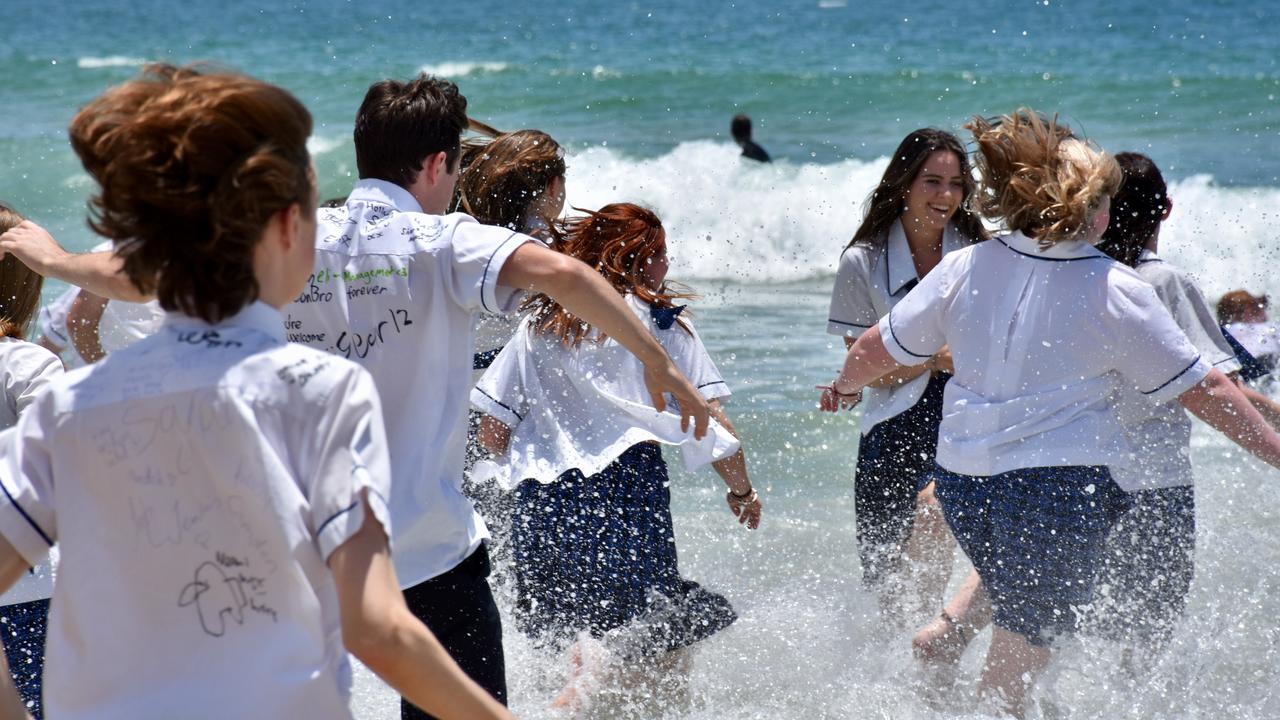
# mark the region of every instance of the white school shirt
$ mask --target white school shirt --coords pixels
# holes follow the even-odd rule
[[[156,332],[165,320],[165,313],[156,299],[143,303],[135,303],[113,300],[109,300],[105,306],[98,327],[99,343],[104,353],[109,354],[127,347]]]
[[[1129,449],[1110,397],[1116,371],[1155,404],[1170,401],[1202,379],[1210,370],[1151,288],[1137,273],[1081,240],[1062,242],[1042,251],[1035,240],[1016,232],[948,255],[878,325],[887,350],[900,364],[919,365],[944,345],[950,346],[956,371],[946,387],[936,462],[951,472],[984,477],[1022,468],[1082,465],[1124,466],[1129,460]]]
[[[349,718],[350,666],[342,643],[339,607],[327,560],[366,520],[360,494],[367,488],[373,515],[388,528],[385,499],[390,472],[378,398],[372,379],[355,364],[285,341],[280,312],[258,302],[217,326],[173,313],[158,333],[95,364],[66,374],[51,384],[13,429],[0,436],[0,532],[30,564],[42,561],[55,541],[61,549],[61,567],[52,602],[44,674],[45,713],[52,718]]]
[[[0,338],[0,380],[4,395],[0,408],[0,430],[12,428],[19,418],[49,384],[64,373],[62,362],[52,353],[40,346],[15,338]],[[56,570],[56,549],[51,552],[50,561],[36,565],[0,598],[0,605],[9,605],[49,598],[52,594]]]
[[[842,252],[832,293],[827,328],[828,334],[855,339],[885,316],[904,297],[919,279],[900,218],[892,224],[883,244],[855,243]],[[863,409],[861,433],[866,434],[877,424],[896,416],[915,405],[923,395],[931,376],[927,373],[894,388],[865,388],[861,405]],[[959,232],[952,222],[944,230],[942,249],[944,256],[971,244]]]
[[[1271,365],[1280,357],[1280,329],[1274,324],[1267,322],[1259,323],[1230,323],[1225,326],[1228,332],[1254,357]]]
[[[644,382],[644,367],[636,357],[610,337],[602,341],[585,339],[575,348],[567,347],[556,338],[537,332],[527,317],[470,394],[473,406],[513,429],[506,456],[497,462],[481,461],[471,473],[476,482],[494,479],[507,490],[528,478],[548,484],[570,469],[579,469],[585,477],[598,473],[638,442],[655,441],[680,447],[685,468],[690,471],[735,453],[740,442],[714,419],[702,440],[695,440],[692,427],[682,432],[679,412],[656,412]],[[649,306],[634,295],[627,295],[627,304],[668,352],[673,362],[709,401],[732,394],[689,321],[687,333],[678,322],[663,330],[652,319]]]
[[[1175,399],[1159,404],[1152,403],[1136,388],[1122,381],[1116,385],[1116,410],[1124,427],[1131,451],[1130,461],[1124,466],[1113,468],[1112,475],[1117,484],[1127,492],[1192,485],[1194,480],[1189,453],[1192,422],[1184,408]],[[1137,261],[1136,272],[1152,286],[1157,296],[1207,364],[1225,373],[1239,371],[1241,365],[1219,328],[1214,312],[1196,284],[1179,269],[1145,249]]]
[[[72,343],[67,326],[67,320],[70,308],[80,290],[79,286],[71,286],[52,301],[42,306],[37,314],[37,321],[42,335],[46,336],[59,346],[69,351],[75,360],[83,364],[83,360],[79,356]]]
[[[482,225],[466,214],[426,215],[409,192],[392,183],[365,179],[356,184],[344,207],[319,209],[315,272],[302,295],[285,309],[288,338],[349,358],[369,370],[379,388],[392,456],[391,514],[396,531],[395,567],[401,584],[407,588],[449,571],[476,550],[488,532],[462,488],[468,400],[472,374],[472,316],[476,311],[508,312],[516,306],[520,293],[496,283],[503,264],[520,245],[533,239],[507,229]]]

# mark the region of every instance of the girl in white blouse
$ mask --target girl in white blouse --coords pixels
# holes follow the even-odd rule
[[[666,284],[666,235],[653,212],[632,204],[615,204],[565,222],[552,247],[595,267],[615,287],[711,405],[714,421],[704,439],[696,440],[675,414],[655,411],[648,402],[640,363],[623,348],[543,295],[530,299],[532,311],[472,392],[472,403],[485,413],[480,440],[498,455],[498,463],[480,463],[475,474],[480,481],[492,476],[516,494],[511,534],[519,627],[541,644],[563,649],[581,633],[608,640],[632,670],[662,687],[683,686],[685,672],[667,672],[686,665],[684,649],[726,627],[737,618],[727,599],[679,575],[671,516],[669,482],[659,443],[681,447],[686,470],[711,463],[728,487],[728,507],[749,529],[758,526],[762,506],[749,478],[743,453],[719,401],[731,394],[694,329],[674,301],[690,297]],[[562,700],[574,705],[582,699],[572,683]],[[576,672],[584,670],[580,644],[573,646]]]
[[[945,348],[921,366],[902,369],[872,382],[863,392],[861,430],[854,487],[856,531],[864,583],[878,594],[882,607],[892,615],[911,622],[937,611],[952,565],[954,543],[939,512],[927,474],[933,467],[944,385],[951,376],[951,357]],[[953,134],[931,128],[912,131],[895,150],[881,180],[867,201],[865,218],[842,255],[831,299],[827,333],[843,336],[847,347],[875,324],[948,254],[985,238],[985,230],[967,205],[974,184],[965,150]]]
[[[902,367],[922,364],[942,347],[950,346],[956,371],[945,392],[934,481],[949,526],[976,568],[993,605],[993,636],[979,691],[1021,718],[1029,688],[1049,661],[1054,635],[1073,631],[1075,608],[1092,601],[1094,580],[1118,492],[1106,466],[1125,466],[1130,454],[1110,396],[1117,373],[1157,404],[1177,397],[1185,407],[1270,464],[1280,466],[1280,438],[1223,372],[1211,369],[1175,323],[1148,283],[1092,246],[1107,227],[1110,197],[1122,177],[1114,160],[1072,136],[1069,128],[1024,109],[992,122],[976,117],[968,126],[974,133],[983,181],[977,198],[985,215],[1009,228],[1009,234],[949,255],[892,312],[859,338],[821,404],[834,411],[871,380]]]
[[[158,333],[51,383],[9,433],[0,437],[0,588],[7,588],[58,543],[62,552],[50,619],[45,680],[47,713],[62,718],[211,717],[294,717],[347,719],[351,676],[344,645],[409,699],[441,718],[512,717],[460,671],[405,605],[390,557],[387,498],[390,471],[379,400],[370,375],[354,363],[287,342],[280,307],[296,298],[313,269],[315,186],[306,140],[311,130],[311,114],[287,91],[245,76],[152,65],[137,79],[110,90],[77,113],[70,131],[73,146],[100,189],[92,201],[94,230],[113,240],[122,272],[140,293],[154,293],[169,315]],[[4,682],[4,711],[22,715],[10,683]]]

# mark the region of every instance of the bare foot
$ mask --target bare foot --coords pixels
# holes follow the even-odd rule
[[[916,657],[927,665],[938,669],[953,668],[957,664],[976,633],[973,628],[962,622],[957,621],[944,613],[918,631],[913,638],[913,650]]]

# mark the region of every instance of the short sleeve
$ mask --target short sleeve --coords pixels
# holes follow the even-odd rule
[[[494,313],[507,313],[514,310],[522,292],[517,289],[499,286],[498,277],[504,264],[519,247],[527,242],[537,242],[533,238],[504,228],[482,225],[467,217],[461,218],[452,215],[449,220],[455,222],[448,272],[452,275],[452,287],[457,288],[459,304],[473,311],[482,310]]]
[[[846,249],[841,255],[836,277],[833,287],[828,316],[827,333],[855,339],[880,320],[871,298],[869,257],[862,248],[854,246]]]
[[[1214,313],[1200,290],[1190,278],[1175,270],[1170,270],[1165,276],[1152,283],[1156,294],[1169,311],[1173,319],[1207,364],[1225,373],[1231,373],[1241,370],[1241,364],[1219,327]]]
[[[1172,400],[1203,379],[1210,372],[1210,366],[1174,320],[1151,286],[1143,282],[1133,282],[1116,286],[1108,295],[1108,306],[1105,319],[1111,326],[1109,335],[1114,339],[1113,356],[1115,369],[1125,376],[1153,403],[1160,404]]]
[[[327,399],[325,416],[314,430],[316,437],[316,451],[309,479],[308,496],[312,525],[321,556],[327,560],[330,554],[359,531],[366,520],[366,505],[360,501],[362,492],[368,490],[368,506],[388,537],[393,537],[387,505],[390,489],[391,471],[380,400],[371,376],[364,369],[352,366],[349,376],[337,384]]]
[[[38,415],[48,406],[38,401],[31,411],[22,416],[15,427],[0,433],[0,486],[4,495],[0,500],[0,532],[33,568],[45,559],[57,540],[57,531],[51,451],[41,428],[54,427],[49,417],[42,423]]]
[[[524,365],[527,360],[529,333],[527,320],[517,330],[515,334],[500,352],[472,390],[470,397],[471,403],[478,411],[491,416],[511,428],[517,427],[528,414],[528,400],[524,381],[525,373]]]
[[[676,366],[707,400],[726,398],[730,396],[731,392],[692,324],[684,320],[687,331],[678,323],[672,325],[669,329],[658,331],[658,336]]]
[[[884,344],[890,355],[900,364],[910,366],[922,364],[943,347],[946,343],[944,316],[949,293],[949,262],[959,254],[955,253],[944,257],[937,267],[926,275],[878,324]]]
[[[6,397],[17,416],[21,417],[50,382],[63,374],[63,365],[55,355],[40,346],[20,341],[10,342],[21,342],[20,346],[12,348],[5,359],[5,365],[2,370]]]

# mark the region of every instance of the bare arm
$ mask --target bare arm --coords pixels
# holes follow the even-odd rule
[[[1261,413],[1264,418],[1273,428],[1280,429],[1280,404],[1237,378],[1235,378],[1235,383],[1247,400]]]
[[[106,356],[100,344],[99,329],[100,322],[108,300],[102,297],[82,289],[75,298],[67,313],[67,328],[72,345],[83,360],[87,363],[94,363]]]
[[[1211,371],[1204,380],[1181,394],[1178,399],[1188,410],[1258,458],[1276,467],[1280,467],[1280,437],[1234,383],[1222,372],[1216,369]]]
[[[0,720],[29,720],[30,717],[12,680],[12,676],[5,660],[5,653],[0,650]],[[0,595],[12,587],[30,567],[6,538],[0,535]]]
[[[874,326],[861,335],[849,350],[841,371],[832,385],[831,389],[824,390],[821,402],[822,409],[828,411],[837,411],[845,403],[844,399],[854,395],[871,382],[890,372],[903,367],[888,352],[883,342],[878,326]]]
[[[477,432],[477,439],[481,446],[495,455],[503,455],[507,450],[512,430],[505,424],[493,417],[487,414],[482,417],[480,426]]]
[[[712,466],[729,488],[728,502],[731,510],[741,523],[746,524],[749,529],[756,529],[759,525],[762,509],[762,504],[749,478],[744,451],[741,446],[734,454],[726,458],[713,462]],[[736,437],[740,437],[724,412],[720,402],[713,400],[709,404],[712,417]]]
[[[124,274],[119,260],[110,252],[75,254],[63,249],[45,229],[31,221],[25,221],[0,236],[0,254],[12,253],[33,270],[43,276],[59,279],[110,299],[145,303],[150,297],[140,292]]]
[[[366,506],[366,519],[361,529],[330,555],[328,563],[335,580],[340,605],[343,640],[348,650],[399,693],[423,710],[444,720],[496,719],[507,720],[515,717],[511,713],[463,673],[432,634],[407,608],[396,577],[385,533]]]
[[[915,366],[903,366],[884,375],[877,379],[870,382],[867,386],[882,389],[892,389],[905,384],[923,375],[934,372],[945,372],[955,374],[951,356],[948,348],[945,348],[923,364]],[[845,337],[846,348],[852,348],[854,340]]]
[[[683,428],[687,429],[690,418],[694,421],[695,437],[700,439],[706,435],[709,418],[707,402],[674,365],[664,349],[626,305],[622,298],[596,271],[577,260],[536,243],[525,243],[513,253],[503,266],[498,278],[499,284],[545,294],[553,298],[567,310],[618,342],[634,354],[645,365],[645,382],[657,411],[665,410],[664,392],[671,393],[679,403]]]

